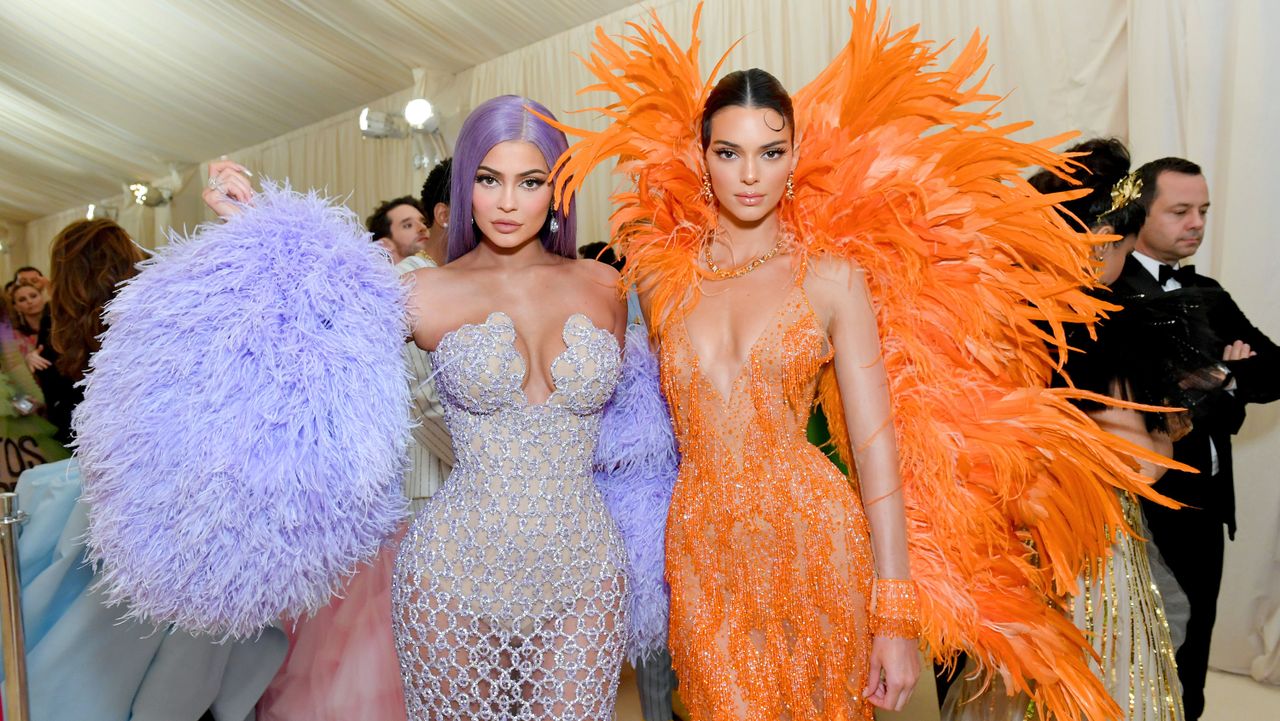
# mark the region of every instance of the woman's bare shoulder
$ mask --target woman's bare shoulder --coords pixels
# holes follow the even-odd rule
[[[580,274],[586,279],[605,284],[616,285],[620,282],[620,273],[611,266],[593,259],[576,259],[570,264],[574,272]]]
[[[808,273],[805,280],[811,280],[820,285],[827,285],[839,288],[847,288],[853,285],[859,285],[864,282],[864,271],[858,263],[851,259],[825,253],[820,255],[813,256],[808,259]]]

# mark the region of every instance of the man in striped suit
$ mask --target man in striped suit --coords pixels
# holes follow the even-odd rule
[[[443,259],[444,236],[447,225],[449,160],[444,160],[433,168],[424,187],[423,205],[408,196],[383,203],[368,220],[367,226],[375,240],[389,249],[397,271],[403,275],[420,268],[438,266],[437,258]],[[450,472],[454,459],[451,441],[431,378],[432,370],[429,355],[410,341],[402,350],[411,375],[412,412],[414,417],[413,440],[409,447],[410,463],[405,482],[405,490],[415,514],[429,497],[439,489]],[[431,215],[423,216],[422,207],[434,209]]]

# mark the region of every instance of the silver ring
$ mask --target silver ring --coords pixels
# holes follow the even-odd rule
[[[209,188],[221,194],[225,194],[225,187],[221,180],[217,176],[209,177],[208,184]]]

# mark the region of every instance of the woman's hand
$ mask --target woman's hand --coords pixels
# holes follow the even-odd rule
[[[225,218],[238,214],[243,204],[252,204],[254,191],[249,178],[251,173],[241,165],[229,160],[220,160],[209,163],[209,182],[201,194],[205,202],[220,218]]]
[[[914,689],[920,674],[920,656],[919,643],[915,639],[893,638],[878,636],[873,639],[868,684],[862,695],[873,705],[886,710],[899,711],[904,708]]]
[[[37,346],[35,349],[27,353],[25,357],[26,364],[31,372],[34,373],[49,367],[52,364],[40,354],[44,346]]]

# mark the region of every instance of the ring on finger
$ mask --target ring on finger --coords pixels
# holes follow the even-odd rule
[[[216,176],[209,177],[208,186],[209,188],[221,194],[225,194],[226,190],[225,186],[220,178]]]

